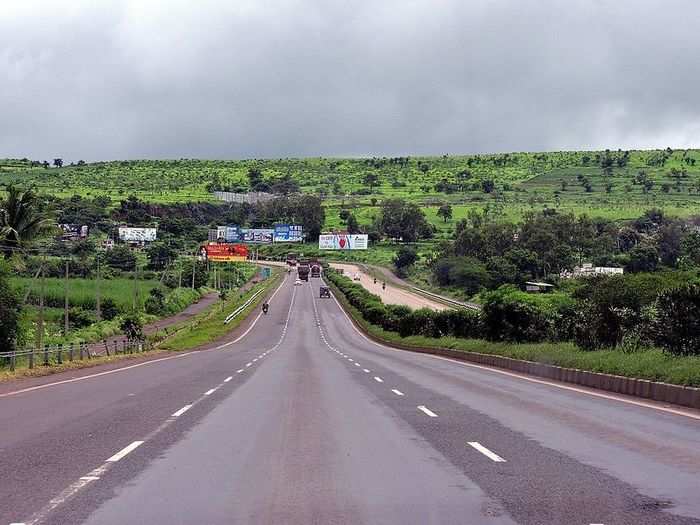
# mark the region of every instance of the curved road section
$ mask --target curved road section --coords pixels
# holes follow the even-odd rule
[[[357,332],[335,300],[318,298],[319,278],[297,287],[289,277],[272,300],[270,313],[209,347],[97,376],[91,373],[68,383],[49,378],[43,388],[0,397],[0,523],[121,525],[128,524],[526,524],[530,525],[595,524],[700,524],[700,416],[695,412],[672,413],[659,406],[644,407],[626,403],[624,398],[603,398],[506,373],[425,355],[392,350],[370,342]]]

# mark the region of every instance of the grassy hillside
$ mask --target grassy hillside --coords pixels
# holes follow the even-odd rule
[[[433,223],[446,231],[470,209],[488,209],[496,215],[514,219],[528,211],[551,207],[597,216],[626,219],[636,217],[651,206],[662,206],[672,215],[687,216],[700,212],[700,150],[650,150],[645,151],[517,153],[486,155],[357,159],[328,159],[324,158],[224,161],[192,160],[103,162],[48,169],[26,160],[0,160],[0,183],[32,184],[52,195],[67,196],[76,193],[89,196],[108,195],[116,201],[134,193],[143,200],[155,202],[182,202],[213,201],[212,189],[246,190],[248,186],[248,171],[253,168],[261,170],[264,181],[271,183],[284,176],[292,177],[304,192],[325,195],[327,210],[327,227],[341,227],[338,211],[343,207],[353,208],[361,223],[368,222],[377,211],[376,204],[386,197],[401,197],[420,202]],[[436,214],[438,206],[445,201],[453,205],[453,220],[445,224]],[[638,181],[640,171],[646,172],[647,188]],[[368,176],[377,176],[372,188],[365,182]]]

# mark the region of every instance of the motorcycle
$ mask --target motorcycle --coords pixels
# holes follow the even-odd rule
[[[262,310],[265,315],[267,315],[269,309],[269,305],[268,303],[264,303],[262,306]]]

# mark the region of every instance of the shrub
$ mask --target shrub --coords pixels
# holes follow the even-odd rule
[[[108,321],[113,319],[119,314],[119,310],[115,302],[112,298],[105,298],[101,300],[101,314],[103,319]]]
[[[660,294],[657,303],[658,318],[657,329],[657,343],[670,353],[681,355],[700,355],[700,285],[685,285],[667,291]]]
[[[71,307],[68,312],[69,322],[73,329],[80,329],[89,326],[97,321],[97,320],[93,313],[78,307]]]

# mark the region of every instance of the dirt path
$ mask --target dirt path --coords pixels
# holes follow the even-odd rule
[[[435,310],[442,310],[450,308],[444,304],[434,301],[420,295],[412,293],[394,285],[391,280],[387,280],[386,290],[382,290],[382,281],[378,280],[375,285],[374,278],[365,273],[361,268],[354,264],[336,263],[331,263],[331,267],[338,269],[343,269],[345,275],[352,278],[359,273],[360,279],[359,283],[369,291],[381,297],[383,302],[387,304],[398,304],[408,306],[414,309],[422,308],[426,307]]]

